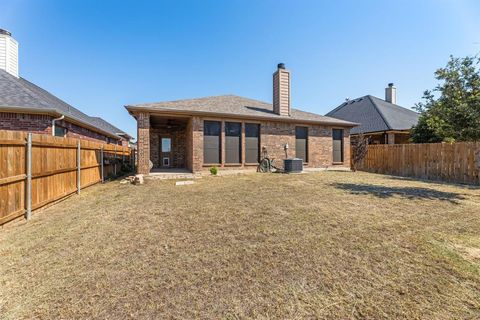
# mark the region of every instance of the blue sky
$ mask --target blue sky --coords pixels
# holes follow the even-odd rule
[[[379,1],[245,1],[208,0],[188,1],[82,1],[0,0],[0,28],[9,29],[20,44],[20,72],[23,77],[37,84],[90,115],[101,116],[136,137],[136,123],[122,106],[129,104],[227,94],[234,94],[271,102],[272,88],[271,78],[278,62],[284,62],[292,72],[292,102],[294,106],[308,111],[324,114],[344,101],[346,97],[353,98],[369,94],[383,98],[386,84],[393,81],[398,89],[398,104],[411,107],[420,100],[424,90],[435,86],[434,70],[446,64],[449,55],[462,56],[479,54],[480,45],[480,1],[469,0]]]

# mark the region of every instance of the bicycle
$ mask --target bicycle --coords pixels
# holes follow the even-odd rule
[[[275,160],[274,158],[270,158],[267,153],[266,147],[263,147],[262,150],[263,157],[258,166],[257,167],[257,172],[265,173],[268,172],[276,172],[281,170],[275,166]]]

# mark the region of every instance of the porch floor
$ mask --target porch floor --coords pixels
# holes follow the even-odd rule
[[[153,168],[147,177],[149,178],[156,179],[193,179],[198,176],[187,169],[183,168]]]

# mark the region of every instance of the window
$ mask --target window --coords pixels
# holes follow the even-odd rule
[[[162,138],[161,141],[161,150],[164,154],[165,153],[171,152],[171,139],[169,138]]]
[[[295,149],[296,153],[296,158],[303,159],[303,162],[308,162],[308,128],[306,127],[296,127],[295,129],[296,141]]]
[[[204,121],[204,163],[209,164],[220,164],[220,142],[221,122],[217,121]]]
[[[54,134],[55,136],[60,137],[65,137],[67,133],[67,129],[63,127],[56,125],[55,124]]]
[[[260,154],[259,150],[260,146],[260,138],[259,140],[260,132],[260,124],[245,123],[245,163],[258,163]]]
[[[343,163],[343,129],[333,129],[332,133],[333,139],[333,162],[336,163]]]
[[[242,162],[241,159],[241,123],[233,122],[225,122],[225,163],[239,164]]]
[[[170,158],[168,157],[164,157],[163,160],[163,166],[167,166],[166,167],[170,166]]]

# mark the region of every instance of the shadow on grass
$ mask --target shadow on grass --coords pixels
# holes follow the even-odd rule
[[[480,190],[480,186],[478,185],[464,184],[452,182],[437,180],[432,180],[416,178],[397,176],[388,176],[388,179],[404,181],[408,181],[419,182],[434,184],[449,185],[454,186],[460,188],[472,190]]]
[[[383,199],[397,196],[412,200],[417,199],[440,200],[458,204],[460,200],[466,199],[460,193],[439,191],[434,189],[410,187],[391,187],[379,185],[354,184],[346,183],[335,183],[331,185],[336,188],[348,191],[352,194],[359,195],[366,195],[370,194]]]

